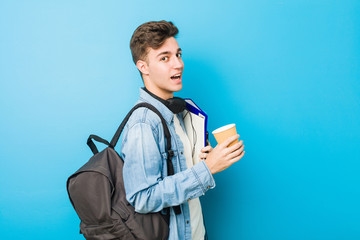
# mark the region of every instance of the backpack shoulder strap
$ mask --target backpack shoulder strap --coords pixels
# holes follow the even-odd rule
[[[132,113],[137,109],[141,107],[144,107],[149,109],[158,115],[161,120],[163,127],[167,145],[167,149],[170,150],[171,148],[171,136],[165,120],[160,112],[152,105],[148,103],[144,102],[143,102],[136,105],[131,109],[122,122],[118,128],[116,132],[111,141],[109,146],[113,148],[115,147],[123,130],[123,129],[125,126]]]
[[[100,142],[114,149],[126,124],[132,113],[137,109],[141,107],[145,107],[151,110],[157,114],[161,120],[166,140],[166,144],[167,152],[170,155],[171,159],[174,155],[173,151],[171,149],[171,136],[165,120],[162,116],[161,114],[155,107],[148,103],[143,102],[136,105],[132,108],[121,123],[112,139],[110,143],[106,140],[98,136],[93,134],[88,137],[87,144],[90,148],[93,153],[93,154],[97,154],[99,152],[96,146],[93,141],[94,140],[98,142]],[[173,175],[173,171],[169,171],[172,173],[168,175]]]

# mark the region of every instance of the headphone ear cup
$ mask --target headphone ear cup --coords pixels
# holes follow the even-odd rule
[[[161,102],[162,103],[171,111],[175,114],[177,114],[185,110],[186,108],[186,102],[184,99],[177,97],[171,98],[166,100],[162,99],[149,91],[145,88],[143,88],[144,90],[145,91],[154,98]]]
[[[167,100],[166,99],[167,105],[167,107],[175,114],[177,114],[185,110],[186,108],[186,103],[184,99],[177,97],[173,97],[175,98],[171,98]]]

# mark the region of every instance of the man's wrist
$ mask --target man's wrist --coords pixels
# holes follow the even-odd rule
[[[211,166],[210,165],[208,160],[206,159],[205,158],[204,162],[207,168],[212,175],[216,173],[215,172]]]

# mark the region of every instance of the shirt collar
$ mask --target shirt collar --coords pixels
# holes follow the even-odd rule
[[[140,88],[140,95],[139,100],[142,101],[146,102],[152,105],[161,113],[163,117],[169,125],[172,121],[174,116],[174,113],[166,106],[161,102],[153,97],[149,94],[142,88]]]

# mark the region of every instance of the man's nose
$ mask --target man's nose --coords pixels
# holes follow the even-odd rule
[[[176,57],[173,63],[173,67],[177,69],[182,69],[184,66],[184,64],[181,58],[178,58]]]

